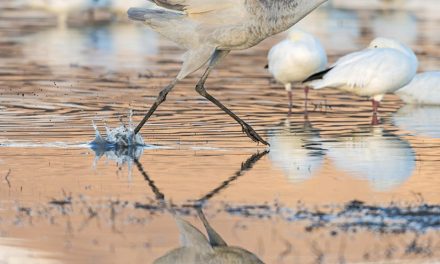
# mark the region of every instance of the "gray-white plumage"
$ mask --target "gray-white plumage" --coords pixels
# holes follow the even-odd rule
[[[131,19],[143,22],[154,30],[188,50],[185,54],[182,68],[174,81],[162,91],[148,113],[139,125],[136,131],[138,132],[161,103],[166,100],[166,95],[172,90],[176,83],[203,66],[209,61],[209,67],[195,88],[197,92],[215,104],[239,123],[242,127],[244,132],[253,140],[267,144],[251,127],[223,105],[206,91],[204,84],[210,72],[218,62],[232,50],[246,49],[256,45],[268,37],[283,31],[289,28],[327,0],[225,0],[221,1],[215,0],[149,0],[164,9],[160,10],[152,8],[130,8],[127,13]]]

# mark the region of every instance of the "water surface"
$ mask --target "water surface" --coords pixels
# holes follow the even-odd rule
[[[439,203],[440,174],[440,146],[437,109],[430,107],[414,108],[406,106],[395,96],[387,95],[380,110],[381,125],[371,128],[371,103],[365,99],[331,90],[311,91],[307,115],[305,115],[302,88],[295,89],[294,110],[290,117],[287,113],[287,99],[283,87],[273,82],[264,68],[267,50],[283,36],[275,37],[250,50],[234,52],[213,73],[207,84],[208,89],[235,112],[254,126],[271,144],[271,148],[256,145],[243,135],[239,126],[194,91],[197,74],[180,83],[142,131],[145,147],[124,151],[105,150],[95,152],[88,144],[95,136],[92,120],[102,129],[105,123],[116,128],[130,109],[134,111],[134,122],[138,122],[158,93],[178,73],[181,50],[152,32],[133,24],[69,27],[56,27],[51,17],[35,11],[23,13],[26,17],[19,21],[9,19],[18,11],[10,9],[0,15],[1,36],[0,45],[0,144],[0,252],[12,252],[8,256],[0,254],[1,260],[12,262],[11,255],[46,262],[151,262],[179,246],[179,232],[174,215],[163,207],[163,200],[200,231],[205,232],[193,205],[203,206],[207,219],[227,243],[248,250],[267,263],[331,263],[349,261],[411,260],[417,262],[439,258],[438,227],[394,233],[387,229],[383,232],[360,225],[353,230],[340,228],[356,217],[336,217],[321,228],[315,228],[320,216],[326,219],[356,201],[385,208],[396,204],[403,206]],[[382,12],[322,9],[312,14],[299,26],[321,37],[332,61],[345,53],[363,47],[376,35],[400,38],[416,49],[421,63],[421,71],[440,68],[440,57],[435,22],[416,13],[402,10]],[[303,211],[305,216],[302,221],[292,220],[291,216]]]

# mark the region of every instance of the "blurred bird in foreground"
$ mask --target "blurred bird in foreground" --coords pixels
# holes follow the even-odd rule
[[[202,209],[198,208],[198,215],[204,226],[208,236],[207,237],[199,230],[194,226],[180,217],[179,216],[175,216],[176,221],[180,231],[182,246],[172,250],[153,262],[155,264],[203,264],[207,263],[220,264],[238,263],[247,264],[261,264],[263,263],[257,256],[245,249],[234,246],[229,246],[210,224],[203,213]]]
[[[161,103],[165,101],[168,94],[178,82],[208,63],[207,69],[197,84],[195,89],[202,96],[210,101],[234,119],[242,128],[249,138],[256,142],[260,142],[269,145],[252,127],[241,119],[208,92],[204,84],[213,68],[232,50],[246,49],[256,45],[268,37],[288,29],[327,0],[280,0],[276,1],[254,0],[149,0],[164,9],[160,10],[153,8],[130,8],[127,13],[131,19],[143,22],[154,30],[188,50],[185,54],[182,67],[176,78],[166,87],[160,93],[153,105],[135,130],[137,134]]]
[[[340,89],[361,96],[367,96],[372,99],[373,109],[373,117],[372,124],[376,126],[379,122],[377,116],[378,107],[385,94],[394,92],[409,83],[415,76],[418,66],[418,61],[416,56],[410,48],[396,40],[384,38],[377,38],[370,43],[369,47],[361,51],[352,53],[345,56],[340,59],[328,69],[311,76],[304,81],[310,85],[315,89],[319,89],[328,87]]]
[[[313,74],[321,71],[325,69],[327,65],[327,56],[325,50],[319,40],[312,35],[299,30],[292,30],[289,34],[287,38],[276,45],[271,49],[268,55],[268,67],[269,71],[277,81],[283,84],[288,94],[289,102],[289,113],[291,113],[292,105],[292,85],[301,85],[301,82]],[[306,104],[308,97],[309,87],[305,85],[304,89]]]

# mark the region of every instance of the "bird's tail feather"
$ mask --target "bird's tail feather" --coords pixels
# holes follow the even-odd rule
[[[325,70],[314,74],[307,78],[307,79],[302,82],[305,83],[306,83],[314,81],[323,79],[324,76],[334,68],[329,68]]]
[[[150,27],[156,32],[188,49],[198,48],[196,41],[198,38],[197,33],[195,29],[196,25],[191,20],[187,19],[187,15],[180,13],[163,9],[137,8],[130,8],[127,12],[130,19],[143,22]]]
[[[181,13],[173,12],[162,9],[147,8],[143,8],[131,7],[127,12],[129,18],[133,20],[145,22],[148,22],[148,20],[155,19],[177,19],[182,18],[185,16]]]

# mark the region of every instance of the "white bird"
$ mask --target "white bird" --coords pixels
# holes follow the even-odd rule
[[[166,9],[161,10],[146,8],[130,8],[127,13],[131,19],[143,22],[159,33],[188,50],[185,54],[182,68],[176,78],[166,87],[160,93],[153,105],[135,130],[137,134],[161,103],[165,101],[167,95],[179,81],[208,63],[207,69],[196,86],[196,91],[202,96],[209,100],[239,123],[246,134],[253,140],[267,145],[268,143],[258,135],[252,127],[242,120],[209,93],[204,86],[205,82],[215,65],[232,50],[246,49],[256,45],[268,37],[288,29],[303,18],[326,0],[232,0],[149,0]]]
[[[291,125],[289,119],[286,119],[282,126],[276,128],[269,138],[271,149],[269,153],[269,158],[274,165],[282,170],[288,179],[290,181],[294,183],[301,182],[310,179],[323,164],[325,152],[322,147],[319,130],[313,128],[307,120],[298,126],[298,127]]]
[[[303,31],[297,30],[292,30],[286,39],[272,47],[268,55],[268,67],[269,71],[277,81],[283,84],[288,93],[289,103],[289,112],[291,111],[292,105],[292,85],[298,85],[311,75],[325,69],[327,65],[327,56],[325,50],[319,40],[312,35]],[[306,102],[308,93],[309,87],[304,87]]]
[[[385,94],[394,92],[409,83],[415,75],[418,67],[418,61],[416,56],[410,48],[396,40],[384,38],[377,38],[370,43],[369,47],[361,51],[352,53],[345,56],[340,59],[328,69],[324,71],[311,76],[304,82],[311,82],[310,85],[315,89],[319,89],[327,87],[334,88],[353,93],[360,96],[367,96],[371,98],[373,103],[373,125],[378,124],[377,115],[377,110],[380,102],[383,98]]]
[[[407,105],[398,110],[393,116],[393,123],[397,126],[404,131],[408,131],[414,134],[419,136],[440,139],[440,106],[424,105]]]
[[[337,168],[363,180],[368,180],[374,189],[380,191],[388,191],[397,187],[406,181],[413,173],[416,167],[416,158],[413,150],[408,142],[393,134],[383,130],[383,127],[373,127],[372,130],[360,131],[345,137],[340,137],[336,140],[331,140],[323,144],[328,151],[327,154],[334,163]]]
[[[400,89],[395,92],[404,102],[408,104],[429,105],[440,105],[440,72],[436,72],[428,72],[417,74],[411,82],[407,85]]]

